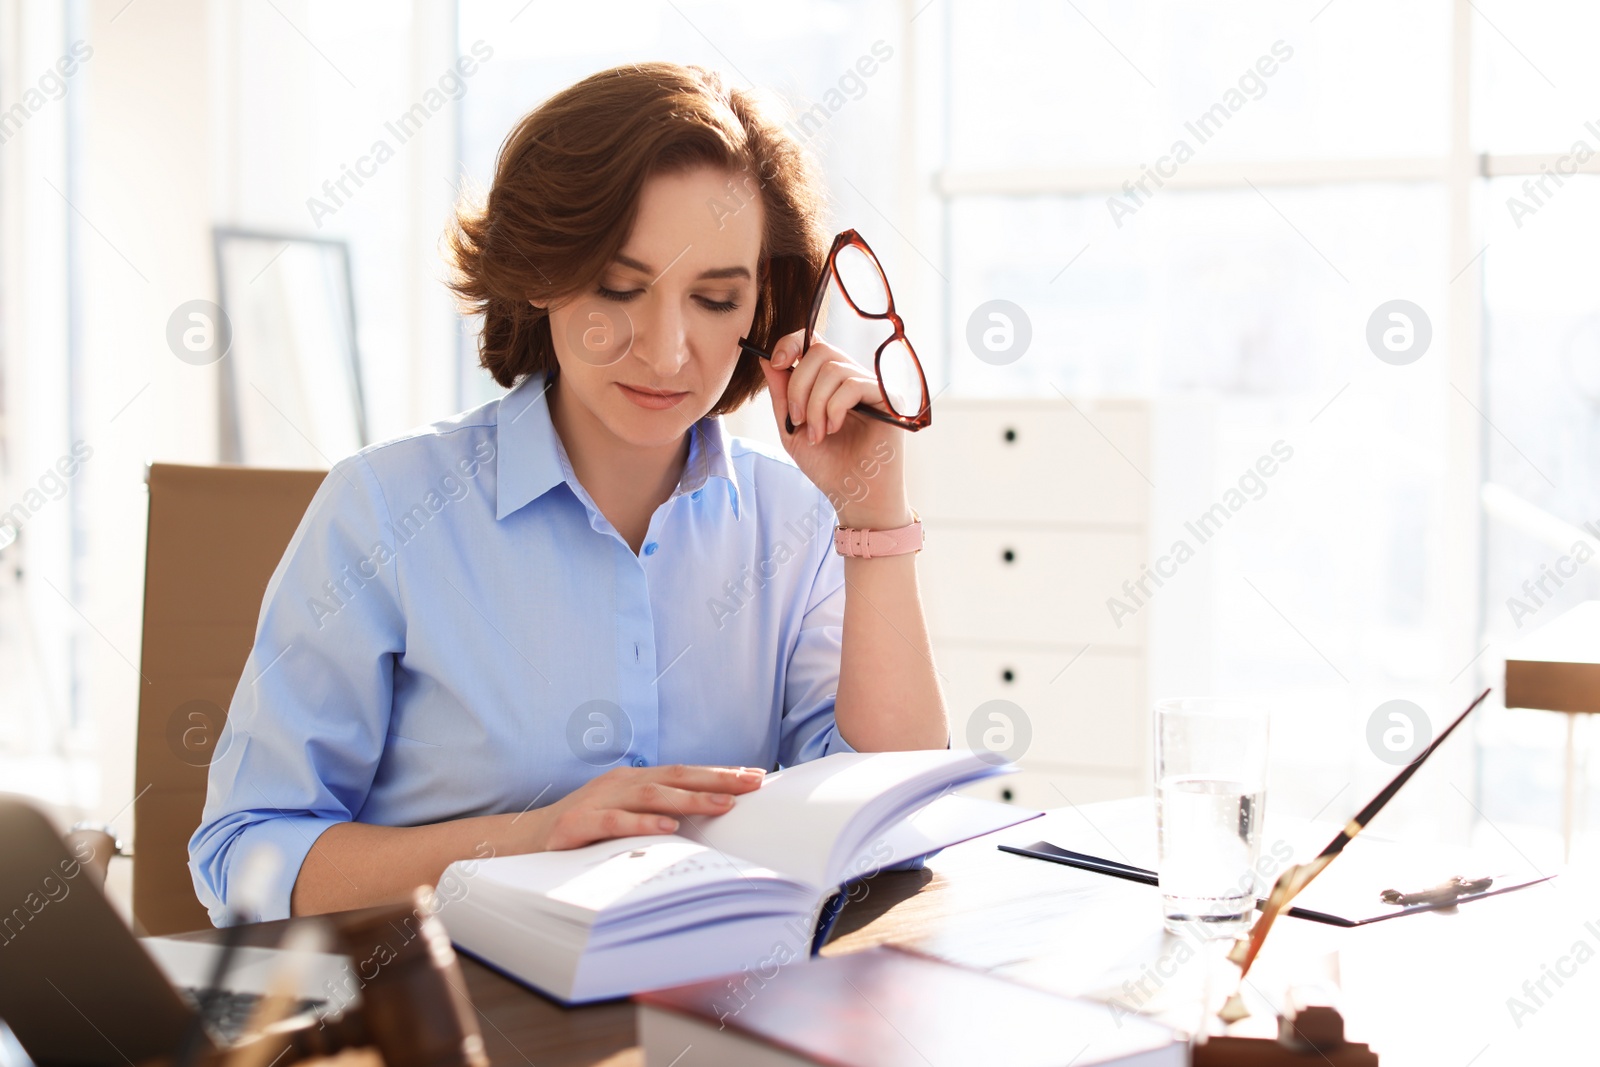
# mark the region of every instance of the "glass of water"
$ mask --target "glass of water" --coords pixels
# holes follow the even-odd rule
[[[1160,700],[1153,709],[1159,881],[1167,930],[1220,938],[1241,936],[1248,928],[1257,897],[1265,892],[1257,877],[1264,812],[1269,719],[1264,705],[1219,697]]]

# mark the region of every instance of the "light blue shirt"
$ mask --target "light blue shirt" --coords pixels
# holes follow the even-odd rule
[[[551,420],[543,377],[533,375],[496,401],[340,460],[320,486],[267,587],[256,636],[211,767],[202,823],[190,840],[190,866],[198,896],[220,926],[244,857],[258,844],[274,845],[284,861],[257,918],[285,918],[300,865],[320,832],[340,822],[415,825],[548,805],[612,766],[681,763],[777,767],[849,750],[834,721],[845,599],[843,560],[832,548],[833,507],[788,456],[762,443],[726,435],[720,417],[695,423],[683,477],[652,517],[639,554],[635,554],[578,482]]]

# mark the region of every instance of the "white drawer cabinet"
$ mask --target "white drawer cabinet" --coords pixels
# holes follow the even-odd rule
[[[1148,639],[1146,611],[1114,620],[1106,602],[1140,577],[1149,556],[1151,431],[1149,406],[1138,400],[945,398],[937,402],[931,427],[905,439],[910,500],[929,527],[918,570],[934,650],[950,714],[954,745],[967,746],[969,725],[980,706],[997,698],[1015,704],[1027,719],[1030,741],[1018,758],[1022,773],[972,787],[967,792],[1045,809],[1148,792]]]
[[[1025,764],[1034,756],[1058,765],[1109,768],[1142,774],[1148,731],[1148,716],[1140,713],[1144,703],[1144,659],[1137,655],[1088,649],[1055,650],[953,645],[941,646],[935,658],[945,681],[954,737],[965,740],[998,725],[977,711],[990,701],[1001,700],[1014,704],[1026,721],[1030,739],[1020,757]]]
[[[999,523],[970,526],[953,519],[929,520],[927,548],[918,562],[931,636],[936,640],[994,640],[1105,645],[1136,649],[1143,646],[1145,626],[1143,612],[1113,618],[1106,599],[1120,595],[1123,582],[1137,578],[1147,555],[1144,531],[1108,532],[1060,527],[1038,527]]]
[[[1002,801],[1024,807],[1043,809],[1060,808],[1141,795],[1151,791],[1141,775],[1087,771],[1080,769],[1029,769],[986,780],[956,791],[963,795]]]
[[[1150,459],[1147,406],[1143,401],[958,400],[936,403],[933,422],[907,443],[911,498],[925,518],[985,522],[1062,523],[1095,526],[1124,525],[1142,528],[1147,520]]]

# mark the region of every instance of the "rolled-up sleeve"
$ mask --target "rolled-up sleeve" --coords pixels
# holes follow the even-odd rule
[[[353,819],[361,811],[383,752],[390,719],[395,657],[404,650],[405,625],[395,566],[395,545],[382,490],[368,461],[360,454],[338,462],[319,488],[267,586],[252,648],[230,706],[227,724],[209,769],[207,795],[201,823],[188,844],[195,890],[217,926],[229,920],[244,863],[258,847],[273,847],[280,858],[264,898],[244,915],[247,920],[287,918],[292,890],[301,866],[318,836],[329,827]]]

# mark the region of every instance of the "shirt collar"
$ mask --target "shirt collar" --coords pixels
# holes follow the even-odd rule
[[[548,405],[548,380],[545,374],[529,374],[500,399],[497,410],[496,519],[503,519],[567,480],[577,485],[564,445],[554,427]],[[741,492],[729,451],[730,440],[721,417],[707,415],[693,425],[686,466],[672,497],[701,490],[712,476],[724,478],[735,520],[740,518]]]

